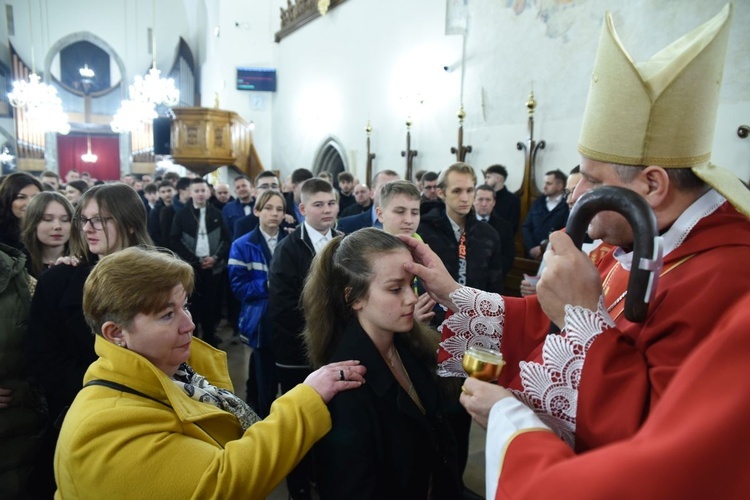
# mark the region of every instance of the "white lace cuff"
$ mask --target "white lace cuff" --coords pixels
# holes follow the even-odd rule
[[[582,346],[585,353],[590,347],[592,342],[600,333],[609,328],[616,327],[614,322],[604,305],[604,297],[600,295],[597,311],[592,311],[584,307],[567,305],[565,307],[565,317],[564,324],[565,336],[572,341]]]
[[[501,341],[505,316],[505,306],[504,299],[498,294],[489,293],[468,287],[461,287],[449,295],[458,311],[446,319],[439,329],[443,339],[439,346],[448,354],[448,358],[438,364],[438,374],[443,377],[468,377],[462,366],[463,353],[470,346],[479,346],[499,350]]]
[[[615,326],[604,306],[603,297],[600,297],[598,308],[595,312],[579,306],[565,305],[565,327],[561,335],[547,335],[542,350],[542,362],[532,361],[519,363],[523,391],[511,391],[523,402],[534,410],[542,421],[555,431],[567,443],[573,448],[576,425],[579,383],[587,352],[598,335],[608,328]]]

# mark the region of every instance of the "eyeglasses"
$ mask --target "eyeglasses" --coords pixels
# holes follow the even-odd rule
[[[74,219],[77,229],[83,230],[88,222],[89,222],[94,230],[102,230],[105,223],[105,221],[113,219],[113,217],[98,217],[86,218],[81,216]]]

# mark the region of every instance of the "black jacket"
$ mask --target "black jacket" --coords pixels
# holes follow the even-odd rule
[[[160,223],[162,210],[166,207],[160,199],[155,207],[148,212],[147,219],[147,229],[150,236],[155,245],[159,246],[168,247],[169,241],[169,234],[162,235]]]
[[[505,277],[513,266],[516,253],[515,243],[513,233],[512,225],[504,219],[498,216],[494,212],[491,213],[487,222],[494,228],[500,237],[500,241],[502,257],[502,266],[503,282]]]
[[[339,209],[340,213],[344,211],[347,207],[356,204],[356,200],[353,194],[346,195],[339,191]]]
[[[492,213],[506,220],[511,224],[513,235],[515,235],[518,229],[520,222],[520,198],[515,194],[511,192],[504,186],[503,188],[495,193],[495,206]]]
[[[457,470],[455,443],[449,426],[439,411],[441,398],[433,372],[435,368],[434,360],[429,366],[412,352],[400,333],[395,335],[394,344],[425,411],[424,415],[397,381],[372,342],[356,320],[352,318],[330,362],[357,359],[367,368],[366,383],[361,388],[339,393],[329,404],[333,429],[316,445],[315,454],[321,498],[332,499],[414,499],[427,499],[430,486],[432,499],[460,499],[459,475]]]
[[[499,235],[491,225],[482,223],[476,220],[473,210],[468,214],[465,228],[466,234],[466,250],[467,278],[466,285],[475,288],[494,293],[503,293],[503,280],[502,255]],[[446,268],[453,278],[457,280],[459,272],[458,244],[444,208],[437,208],[422,217],[417,231],[420,236],[441,259]]]
[[[473,209],[467,216],[466,229],[466,285],[478,289],[495,293],[502,293],[504,280],[503,257],[500,237],[493,227],[486,223],[477,221]],[[438,255],[448,271],[454,279],[458,281],[459,273],[458,242],[455,237],[444,207],[434,209],[422,218],[417,232],[425,243]],[[445,312],[439,305],[435,309],[436,314],[431,321],[431,325],[436,326],[442,323]]]
[[[28,331],[25,340],[24,350],[30,373],[43,388],[49,405],[50,417],[54,421],[65,407],[70,405],[83,384],[83,377],[90,364],[98,358],[94,350],[94,334],[86,322],[82,311],[83,286],[90,272],[93,267],[82,262],[79,266],[57,265],[42,273],[37,285],[31,304]]]
[[[538,246],[544,241],[548,239],[551,232],[564,228],[566,225],[569,213],[569,209],[564,197],[561,200],[552,211],[548,210],[546,204],[546,196],[541,196],[534,201],[522,226],[522,233],[525,252],[528,254],[531,248]]]
[[[198,225],[200,210],[189,204],[174,215],[170,236],[171,248],[184,260],[196,268],[200,268],[200,262],[195,253],[197,241]],[[227,259],[231,242],[229,233],[224,223],[221,211],[207,203],[205,217],[206,229],[209,242],[209,254],[217,259],[217,263],[214,267],[214,274],[222,271]]]
[[[273,343],[276,364],[288,367],[310,367],[301,334],[304,329],[305,322],[300,300],[305,278],[309,271],[315,253],[304,224],[300,224],[291,234],[277,244],[269,274],[269,312],[273,334]],[[333,230],[332,237],[341,234]]]
[[[367,207],[363,207],[356,202],[343,209],[340,208],[339,214],[339,218],[342,218],[360,214],[366,211],[369,212],[372,206],[372,201]]]

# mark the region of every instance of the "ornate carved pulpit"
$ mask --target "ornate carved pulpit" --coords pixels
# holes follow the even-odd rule
[[[234,112],[215,109],[195,107],[185,107],[172,109],[175,115],[171,128],[172,157],[175,163],[182,165],[202,176],[209,173],[221,166],[234,164],[237,158],[233,155],[231,137],[231,128]]]

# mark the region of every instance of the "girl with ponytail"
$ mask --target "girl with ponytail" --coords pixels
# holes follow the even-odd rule
[[[414,308],[417,298],[411,285],[414,277],[404,270],[404,263],[412,261],[411,254],[401,240],[378,229],[366,228],[333,240],[315,257],[302,294],[302,302],[307,326],[303,333],[311,362],[315,368],[336,360],[357,359],[368,369],[367,383],[360,389],[343,393],[329,404],[332,420],[332,430],[316,447],[316,462],[321,498],[385,498],[389,496],[409,498],[456,498],[460,496],[460,484],[455,459],[455,447],[451,433],[440,412],[442,404],[435,373],[437,339],[434,333],[414,320]]]

